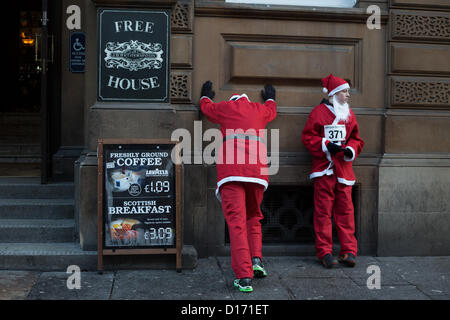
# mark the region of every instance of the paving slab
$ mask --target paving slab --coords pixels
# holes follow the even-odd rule
[[[368,293],[367,297],[371,300],[430,300],[430,297],[423,293],[420,289],[413,285],[389,285],[387,286],[383,286],[379,289],[368,289]]]
[[[294,295],[296,300],[368,300],[370,294],[366,289],[355,284],[351,279],[337,278],[297,278],[289,281],[289,285]]]
[[[341,278],[345,279],[348,278],[344,271],[344,268],[339,267],[339,265],[331,269],[326,269],[316,257],[287,256],[285,257],[267,257],[263,260],[268,262],[267,264],[271,265],[274,271],[278,273],[283,279],[302,278],[314,277],[315,278]]]
[[[80,271],[80,289],[69,289],[66,282],[71,275],[65,272],[44,271],[0,270],[0,299],[61,300],[182,300],[190,301],[198,300],[197,304],[207,302],[201,300],[221,300],[226,302],[236,300],[252,300],[256,303],[272,300],[450,300],[450,270],[448,269],[450,257],[357,257],[357,265],[352,269],[339,264],[334,269],[325,269],[315,257],[293,256],[271,256],[263,259],[268,273],[268,277],[253,280],[254,293],[241,293],[232,285],[235,278],[230,256],[199,258],[195,268],[178,273],[173,269],[138,269],[105,271],[101,276],[96,272]],[[371,289],[367,286],[368,278],[373,274],[367,272],[369,266],[378,266],[380,271],[380,288]]]
[[[40,272],[28,271],[20,271],[0,270],[0,300],[19,300],[26,299],[29,292],[38,279]]]
[[[450,273],[450,256],[413,256],[411,257],[376,257],[380,264],[394,269],[399,272],[409,272],[411,273],[417,271],[417,273]]]
[[[224,279],[219,269],[215,258],[209,258],[205,259],[199,259],[196,268],[192,270],[183,270],[180,274],[173,270],[141,270],[137,271],[133,270],[127,271],[123,270],[117,271],[112,292],[111,299],[128,299],[139,300],[143,299],[160,300],[199,300],[210,299],[212,300],[221,299],[225,300],[233,298],[228,290]]]
[[[427,296],[450,295],[450,257],[431,256],[429,257],[377,257],[381,270],[391,270],[388,272],[393,272],[401,279],[407,283],[416,287]]]
[[[32,300],[106,300],[110,298],[114,277],[114,272],[105,272],[101,275],[96,272],[81,272],[80,276],[80,289],[69,289],[67,284],[69,277],[74,274],[69,274],[65,272],[45,272],[40,274],[39,278],[28,295],[27,299]],[[73,281],[68,281],[72,284],[76,283]]]
[[[233,299],[240,300],[289,300],[293,299],[292,293],[290,292],[288,287],[281,281],[279,275],[270,263],[265,263],[265,266],[268,276],[264,278],[255,278],[252,282],[253,292],[247,293],[240,292],[237,288],[234,287],[233,283],[236,278],[231,266],[231,257],[217,257],[220,267],[226,280],[226,284],[228,289],[231,293]]]

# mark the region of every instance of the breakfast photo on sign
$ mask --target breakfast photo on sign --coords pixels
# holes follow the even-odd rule
[[[111,235],[111,239],[116,240],[130,240],[137,239],[138,235],[138,232],[135,227],[139,225],[140,225],[140,221],[133,219],[120,219],[111,222],[110,227]]]

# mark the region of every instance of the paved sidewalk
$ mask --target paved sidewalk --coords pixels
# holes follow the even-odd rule
[[[450,300],[450,256],[442,257],[380,257],[362,256],[357,258],[356,268],[349,268],[339,265],[333,269],[324,269],[315,257],[293,256],[265,257],[265,265],[269,276],[263,279],[255,279],[253,283],[254,293],[242,293],[233,287],[234,275],[230,265],[230,257],[214,257],[199,259],[197,267],[193,270],[185,270],[181,273],[171,270],[128,270],[106,271],[102,276],[95,272],[81,272],[81,289],[67,289],[67,281],[70,274],[64,272],[14,271],[0,270],[0,300],[144,300],[257,300],[404,300]],[[375,279],[376,274],[373,270],[379,270],[380,288],[369,289],[367,285],[377,286]]]

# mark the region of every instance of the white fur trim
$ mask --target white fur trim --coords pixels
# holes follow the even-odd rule
[[[347,148],[351,150],[353,154],[353,157],[351,158],[349,158],[344,155],[344,160],[348,162],[353,161],[355,159],[355,155],[356,155],[355,151],[352,147],[348,146],[347,145],[346,150]]]
[[[252,177],[233,176],[229,176],[220,180],[217,184],[216,191],[216,195],[217,199],[221,202],[221,197],[219,192],[220,186],[228,182],[236,181],[241,182],[247,182],[256,183],[264,186],[264,190],[266,190],[268,186],[268,182],[266,180]]]
[[[326,142],[327,140],[326,138],[322,138],[322,151],[325,153],[329,152],[326,146]]]
[[[235,95],[231,96],[229,100],[233,100],[231,99],[237,100],[244,97],[248,99],[246,100],[249,100],[250,102],[250,100],[246,94],[245,93],[240,95]]]
[[[208,99],[212,102],[213,102],[212,99],[206,96],[203,96],[199,99],[202,100],[204,98]]]
[[[330,92],[329,92],[328,96],[332,96],[336,93],[345,89],[349,89],[350,87],[348,83],[345,83],[337,87]]]
[[[268,99],[264,102],[271,101],[275,102],[275,100],[273,99]]]
[[[320,177],[326,175],[333,175],[334,172],[333,169],[329,168],[326,169],[320,172],[314,172],[309,175],[310,179],[315,179],[313,178]]]
[[[347,180],[343,178],[338,177],[337,179],[338,181],[339,182],[346,185],[351,186],[355,184],[355,180]]]

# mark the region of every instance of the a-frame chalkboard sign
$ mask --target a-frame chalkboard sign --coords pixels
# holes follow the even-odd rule
[[[181,203],[182,195],[182,175],[177,142],[169,140],[137,139],[99,139],[97,152],[98,158],[98,272],[103,273],[103,255],[176,254],[176,270],[181,273],[182,263],[181,259],[182,241],[182,207]]]

